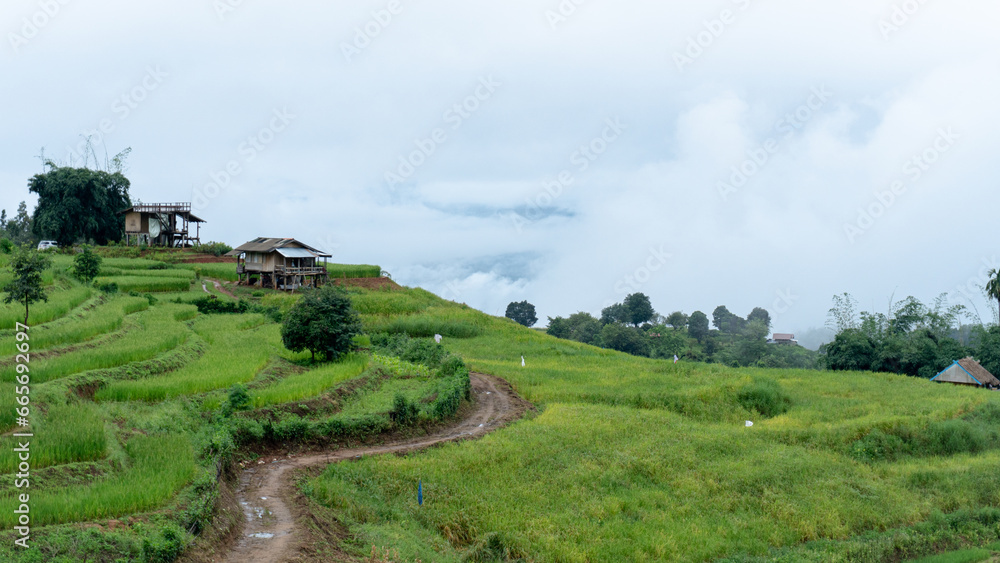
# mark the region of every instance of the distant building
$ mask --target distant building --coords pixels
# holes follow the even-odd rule
[[[155,203],[149,204],[138,203],[118,213],[125,214],[125,244],[171,247],[185,247],[200,243],[200,224],[206,222],[191,213],[191,203]],[[192,237],[188,227],[193,223],[196,227],[196,233]]]
[[[956,361],[950,366],[935,376],[931,381],[950,383],[958,385],[968,385],[993,389],[1000,389],[1000,381],[992,374],[971,357],[967,357],[963,359]]]
[[[237,258],[236,266],[239,284],[292,290],[302,286],[318,287],[328,280],[328,272],[325,261],[331,256],[292,238],[271,238],[261,237],[245,243],[225,255]]]
[[[790,344],[797,345],[794,334],[782,333],[774,333],[771,339],[768,340],[767,343],[774,344]]]

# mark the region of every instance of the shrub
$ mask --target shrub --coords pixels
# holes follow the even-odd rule
[[[106,283],[100,283],[96,285],[97,289],[104,293],[109,295],[113,294],[118,293],[119,287],[117,283],[113,282],[108,282]]]
[[[221,300],[215,295],[208,295],[191,301],[197,308],[200,313],[205,314],[240,314],[249,312],[251,308],[248,303],[242,300],[235,301]]]
[[[171,563],[179,557],[185,546],[186,535],[183,529],[175,524],[169,524],[161,529],[158,535],[152,538],[146,537],[143,542],[143,560],[152,563]]]
[[[8,238],[2,238],[0,241],[0,252],[7,254],[12,254],[14,247],[14,243]]]
[[[390,419],[398,426],[403,427],[410,426],[416,422],[418,414],[418,409],[416,405],[410,401],[401,393],[397,393],[394,398],[393,408],[389,411]]]
[[[791,406],[791,399],[781,388],[779,384],[773,380],[765,378],[755,378],[751,383],[741,389],[737,394],[737,402],[749,411],[755,411],[765,418],[770,418],[787,412]]]
[[[900,437],[882,432],[881,430],[875,429],[861,439],[855,441],[852,445],[851,453],[854,458],[864,462],[885,461],[895,460],[903,451],[904,443]]]
[[[222,414],[227,417],[231,416],[234,412],[249,409],[251,402],[250,396],[245,386],[241,384],[231,386],[227,399],[222,408]]]

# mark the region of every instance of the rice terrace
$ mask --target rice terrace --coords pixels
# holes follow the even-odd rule
[[[323,265],[362,323],[349,352],[331,361],[283,345],[282,323],[313,290],[238,284],[238,261],[191,249],[108,247],[93,250],[103,260],[92,283],[71,276],[77,251],[51,250],[40,279],[49,300],[32,303],[27,321],[17,301],[3,306],[2,466],[6,483],[0,501],[4,533],[0,559],[13,562],[132,561],[905,561],[988,561],[1000,554],[1000,394],[888,373],[754,367],[647,358],[562,339],[389,280],[378,266]],[[3,285],[10,283],[15,252],[0,255]]]

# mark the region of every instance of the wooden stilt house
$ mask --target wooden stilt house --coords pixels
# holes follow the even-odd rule
[[[930,380],[932,381],[943,382],[961,385],[968,385],[993,389],[1000,388],[1000,382],[997,378],[971,357],[968,357],[957,361]]]
[[[134,241],[134,245],[146,244],[152,246],[175,247],[188,247],[200,243],[200,224],[207,222],[191,213],[191,202],[171,203],[138,203],[118,213],[125,215],[125,245],[131,245]],[[193,224],[196,228],[195,233],[191,233],[189,228]]]
[[[328,281],[326,263],[330,255],[292,238],[273,238],[261,237],[248,242],[225,254],[237,259],[237,272],[240,285],[251,285],[276,289],[293,290],[300,287],[317,287]]]

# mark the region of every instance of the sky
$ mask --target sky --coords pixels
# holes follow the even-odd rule
[[[0,12],[3,130],[0,140],[0,205],[11,214],[22,199],[35,206],[26,181],[43,170],[40,155],[67,166],[101,165],[125,148],[133,202],[191,201],[203,219],[202,239],[237,245],[259,236],[293,237],[331,253],[335,262],[379,264],[396,280],[500,316],[510,301],[528,300],[542,319],[601,309],[637,291],[647,294],[658,312],[712,310],[720,304],[743,317],[758,305],[770,311],[777,333],[823,326],[833,295],[850,292],[864,309],[887,312],[889,300],[913,295],[927,303],[943,292],[991,322],[993,309],[978,291],[989,268],[1000,267],[994,233],[1000,204],[995,165],[1000,146],[1000,5],[991,0],[844,0],[829,3],[794,0],[585,0],[274,2],[259,0],[6,0]]]

